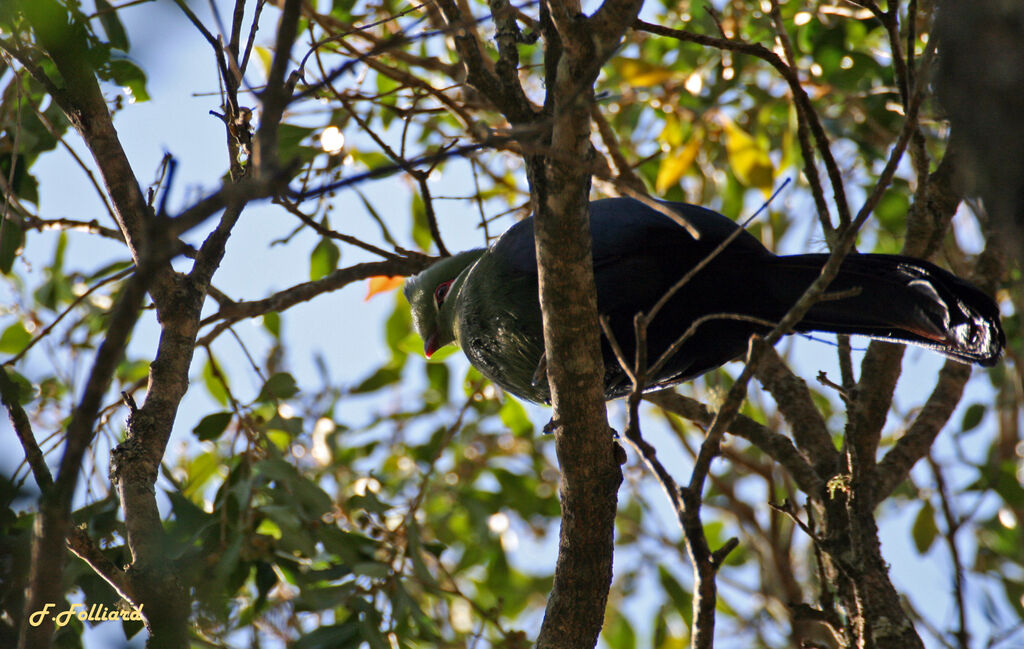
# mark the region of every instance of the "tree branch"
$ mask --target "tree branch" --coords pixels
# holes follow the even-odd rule
[[[729,433],[746,440],[758,448],[785,468],[803,492],[809,494],[824,494],[824,484],[804,457],[787,437],[768,428],[744,415],[738,414],[728,429]],[[705,429],[711,425],[714,415],[706,406],[698,401],[680,394],[670,389],[645,394],[644,399],[670,412],[692,421]]]
[[[254,155],[254,161],[261,176],[276,176],[280,162],[277,156],[277,135],[282,116],[291,99],[292,91],[299,77],[286,79],[285,74],[290,61],[292,47],[297,36],[298,22],[301,14],[302,0],[284,0],[280,19],[277,29],[274,53],[265,88],[260,95],[262,110],[256,141],[257,145]]]
[[[290,287],[261,300],[242,302],[236,302],[223,306],[218,312],[203,319],[200,326],[217,323],[212,330],[197,341],[197,345],[206,346],[223,331],[239,320],[262,315],[271,312],[283,311],[299,303],[310,300],[319,295],[339,289],[353,282],[375,276],[405,276],[415,274],[430,265],[436,259],[427,257],[411,257],[392,260],[359,264],[349,267],[335,270],[323,278]]]
[[[758,340],[756,353],[760,354],[761,360],[755,371],[755,376],[773,396],[783,416],[792,426],[794,438],[803,455],[813,466],[817,476],[831,476],[839,469],[840,456],[833,443],[821,413],[813,402],[805,381],[792,373],[773,347]]]
[[[67,540],[68,549],[85,562],[101,577],[122,597],[134,606],[138,606],[131,593],[131,585],[122,569],[113,563],[102,551],[84,529],[76,527],[71,530]]]
[[[40,489],[45,492],[53,485],[53,479],[36,439],[27,415],[20,404],[18,386],[12,381],[5,368],[0,365],[0,396],[3,404],[6,408],[13,428],[25,453],[25,458]]]
[[[930,395],[913,422],[906,432],[885,455],[878,464],[873,492],[873,502],[877,504],[888,498],[894,489],[907,478],[911,469],[921,458],[926,457],[935,439],[944,427],[961,399],[965,385],[971,373],[971,366],[948,359],[940,371],[938,380]]]

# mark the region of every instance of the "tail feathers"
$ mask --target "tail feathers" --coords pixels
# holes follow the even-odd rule
[[[887,341],[913,344],[930,348],[956,360],[990,366],[995,364],[1005,344],[1005,336],[1000,324],[998,307],[992,299],[973,285],[928,262],[898,255],[853,254],[845,259],[838,274],[828,289],[829,294],[857,290],[856,295],[816,303],[796,327],[796,331],[821,331],[863,335]],[[820,272],[829,256],[821,254],[777,257],[771,285],[787,287],[775,295],[782,309],[788,309]]]

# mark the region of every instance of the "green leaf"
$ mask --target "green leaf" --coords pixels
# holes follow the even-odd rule
[[[294,493],[310,516],[319,518],[331,510],[333,503],[331,498],[319,485],[303,476],[298,476],[292,481],[290,486]]]
[[[288,434],[289,437],[293,437],[302,433],[304,428],[304,423],[301,417],[291,417],[285,418],[276,413],[271,419],[264,424],[263,429],[268,431],[280,431]]]
[[[314,281],[323,278],[335,270],[340,259],[340,250],[336,244],[331,240],[327,238],[323,238],[315,247],[312,252],[310,258],[310,279]]]
[[[987,406],[981,403],[974,403],[967,408],[964,413],[961,425],[961,432],[967,432],[977,427],[981,422],[986,414]]]
[[[84,278],[85,281],[90,283],[102,279],[106,278],[132,266],[133,262],[126,260],[122,260],[106,264],[91,273]]]
[[[303,636],[292,645],[293,649],[342,649],[359,647],[362,642],[360,631],[357,619],[351,619],[343,623],[329,626],[321,626]]]
[[[402,370],[402,366],[386,365],[377,370],[349,391],[355,394],[371,392],[379,389],[385,386],[397,383],[401,378]]]
[[[1017,478],[1017,467],[1015,461],[1003,461],[997,466],[988,466],[986,472],[992,481],[991,487],[1005,502],[1009,506],[1016,509],[1024,506],[1024,486]]]
[[[279,313],[275,311],[271,311],[262,315],[262,325],[273,337],[279,339],[281,335],[281,318]]]
[[[109,44],[113,47],[125,51],[129,51],[129,41],[124,28],[116,12],[107,0],[95,0],[96,10],[101,24],[108,38]]]
[[[24,404],[32,400],[35,396],[35,386],[29,380],[13,369],[0,366],[0,371],[6,372],[9,379],[14,383],[17,390],[17,398],[19,403]]]
[[[373,578],[382,579],[386,578],[391,573],[389,566],[383,563],[372,561],[366,561],[353,564],[352,569],[356,575],[361,575]]]
[[[202,371],[202,379],[209,395],[218,403],[226,406],[228,403],[228,394],[222,379],[226,382],[226,378],[220,377],[214,372],[212,359],[208,359]]]
[[[674,606],[680,612],[688,626],[692,619],[692,597],[680,584],[673,574],[661,565],[658,569],[660,583]]]
[[[0,229],[0,272],[6,275],[11,273],[14,261],[24,245],[25,239],[24,231],[12,218],[5,218]]]
[[[874,211],[875,219],[888,231],[897,235],[903,235],[906,225],[906,216],[909,209],[909,189],[905,183],[894,183],[894,187],[888,191],[884,193]]]
[[[499,412],[502,423],[509,428],[511,432],[517,436],[526,436],[532,434],[533,430],[533,425],[524,408],[517,399],[506,397]]]
[[[144,360],[133,360],[135,361],[124,360],[119,364],[116,374],[118,381],[124,384],[128,384],[143,380],[148,375],[150,363]]]
[[[133,99],[138,102],[148,101],[150,97],[146,88],[146,75],[135,63],[126,58],[112,58],[108,65],[109,74],[106,78],[129,91]]]
[[[604,639],[609,646],[618,649],[634,649],[636,646],[636,635],[634,630],[628,619],[620,613],[615,613],[609,617],[603,630]]]
[[[309,162],[320,153],[320,149],[302,144],[316,129],[281,123],[278,130],[278,143],[279,155],[282,162],[288,164],[297,160],[304,162]]]
[[[266,382],[262,388],[256,401],[270,401],[276,399],[287,399],[297,394],[299,390],[296,382],[294,378],[290,373],[280,372],[272,375]]]
[[[12,324],[6,328],[0,336],[0,353],[11,354],[16,354],[22,351],[28,344],[31,340],[32,336],[20,321]]]
[[[424,398],[425,401],[433,403],[442,403],[448,401],[450,381],[450,373],[447,365],[442,363],[426,363],[425,370],[427,375],[429,386]]]
[[[935,512],[930,502],[925,501],[918,513],[912,527],[912,535],[917,551],[923,555],[929,550],[939,532],[935,520]]]
[[[186,477],[182,484],[182,493],[189,498],[197,498],[201,502],[204,485],[216,476],[221,466],[221,458],[216,452],[199,454],[186,465],[187,470]]]
[[[403,294],[399,291],[396,298],[396,304],[395,308],[386,320],[385,327],[385,338],[389,347],[393,350],[405,354],[406,350],[401,349],[399,345],[412,331],[411,313]],[[419,340],[418,334],[415,339]]]
[[[193,434],[201,441],[215,440],[224,432],[231,421],[233,417],[233,413],[228,411],[224,411],[211,414],[203,417],[200,421],[192,430]]]
[[[67,234],[63,230],[58,237],[54,250],[54,256],[49,271],[54,275],[61,275],[63,272],[64,261],[67,245]]]
[[[425,204],[422,198],[418,193],[414,193],[412,197],[411,207],[412,217],[412,238],[420,249],[426,251],[431,248],[433,241],[429,228],[426,212]]]

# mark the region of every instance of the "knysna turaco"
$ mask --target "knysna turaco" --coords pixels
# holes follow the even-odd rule
[[[405,293],[412,307],[414,326],[425,342],[427,357],[444,345],[456,342],[481,373],[517,397],[536,402],[549,401],[548,382],[540,371],[543,343],[532,217],[515,224],[488,249],[476,249],[445,258],[405,282]],[[992,366],[1006,344],[995,302],[975,286],[928,262],[898,255],[850,254],[827,291],[850,296],[816,303],[793,329],[798,332],[817,331],[863,335],[878,339],[925,346],[957,361]],[[702,235],[696,240],[676,221],[634,199],[614,198],[590,203],[590,222],[598,311],[610,320],[611,330],[629,360],[634,359],[634,313],[647,311],[675,283],[739,227],[733,221],[713,211],[681,203],[663,203],[684,216]],[[652,364],[696,319],[712,314],[736,314],[770,322],[778,322],[818,275],[829,256],[825,254],[775,256],[750,234],[743,232],[666,303],[650,324],[647,333],[648,357]],[[748,321],[724,318],[705,321],[649,382],[651,387],[662,387],[693,378],[744,354],[751,334],[768,332],[768,326]],[[625,395],[631,386],[606,340],[602,343],[605,369],[605,396],[609,399]]]

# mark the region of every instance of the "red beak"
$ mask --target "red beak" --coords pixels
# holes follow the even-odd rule
[[[433,333],[435,334],[430,335],[425,342],[424,349],[425,356],[429,358],[436,352],[439,347],[437,343],[437,333]]]

